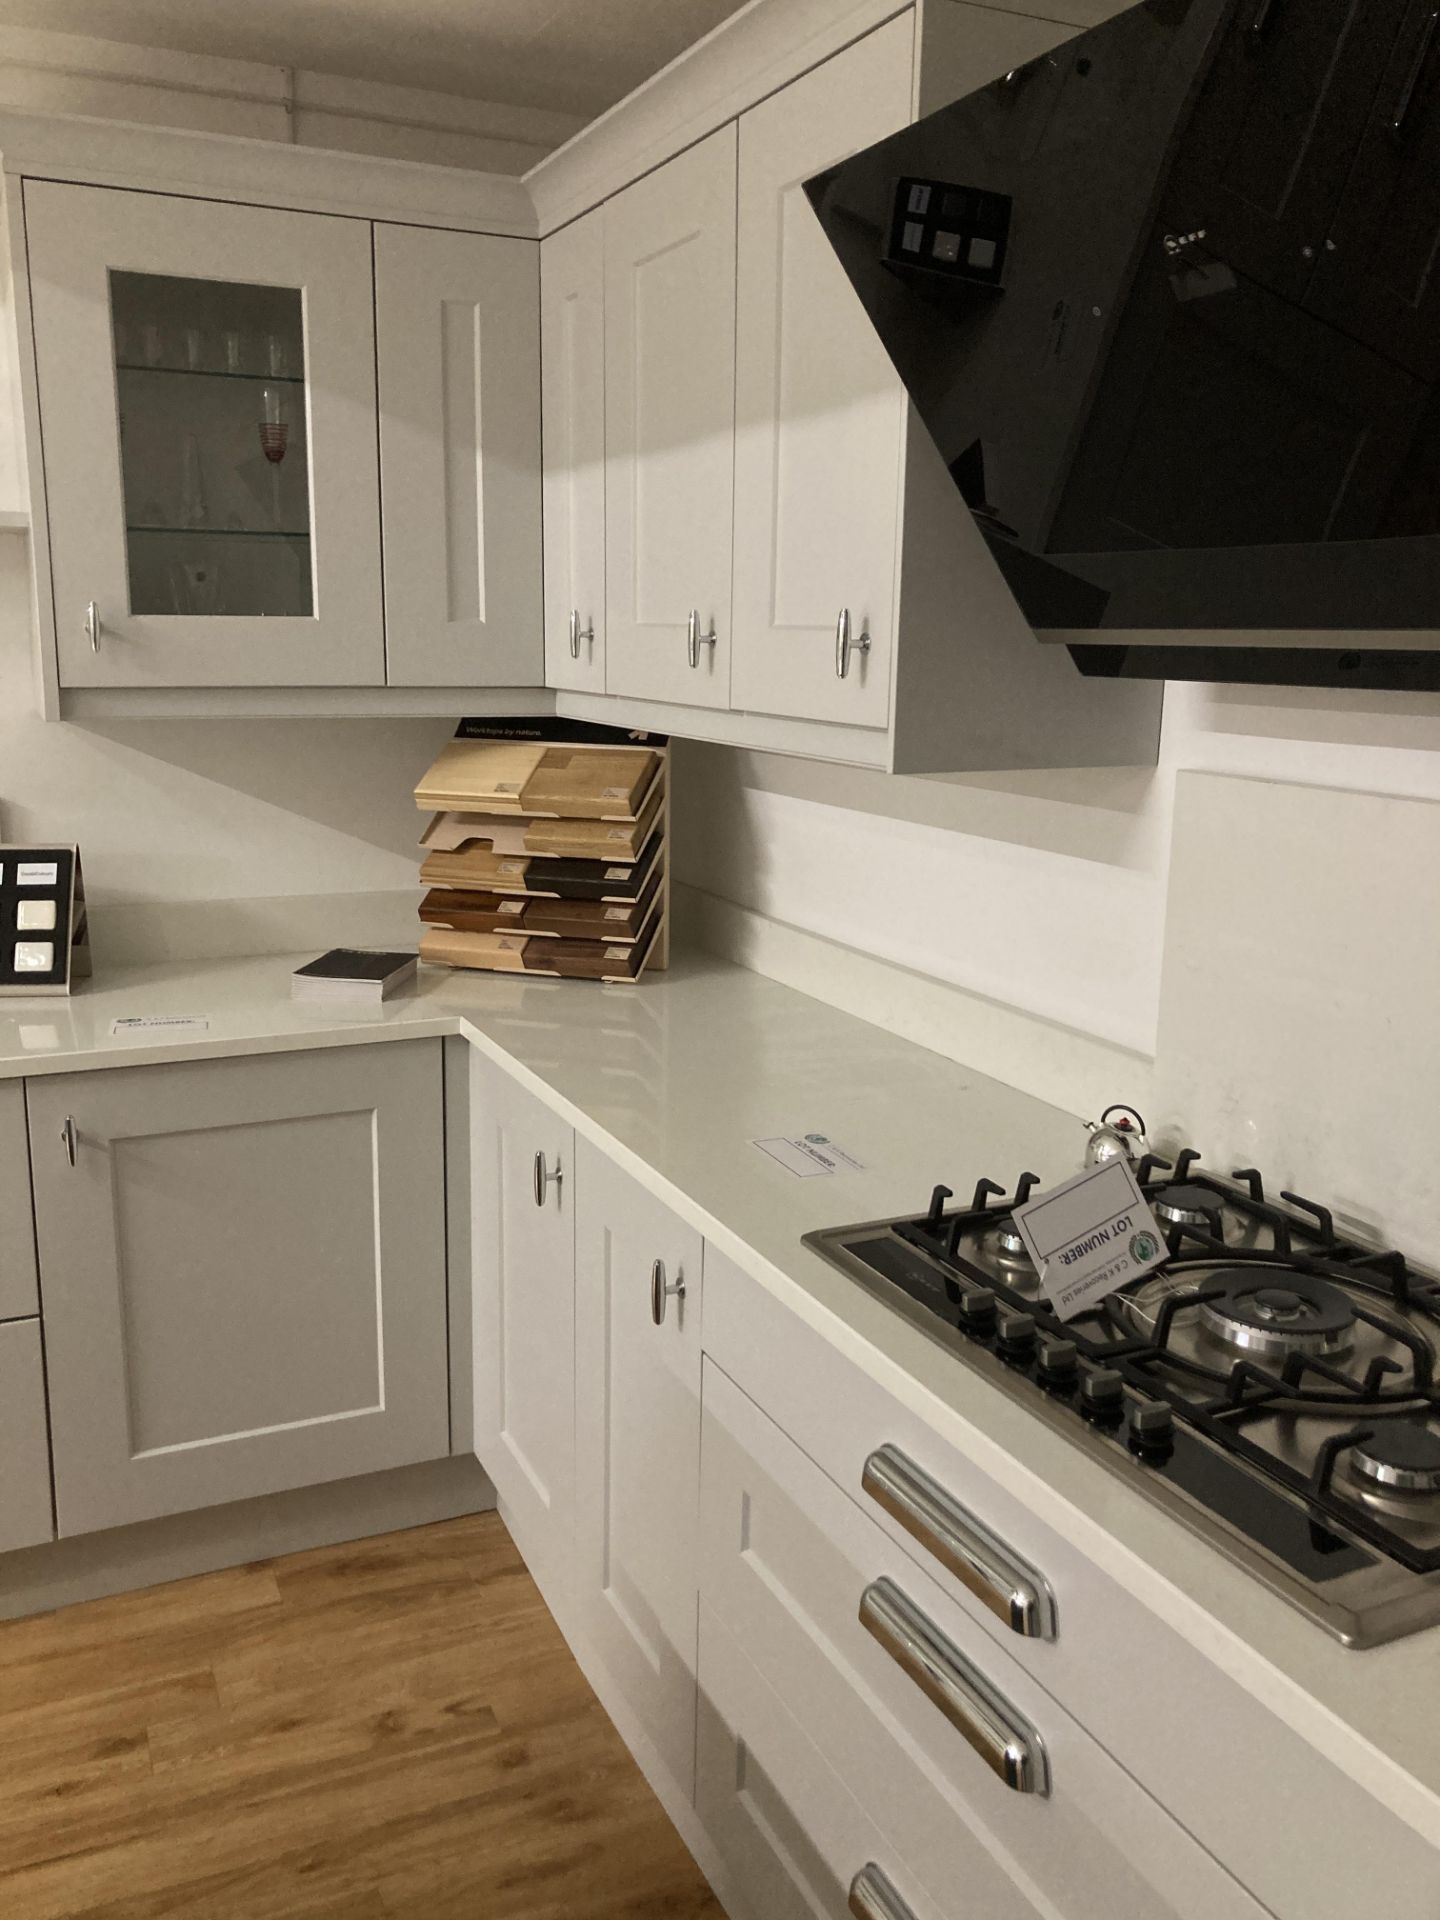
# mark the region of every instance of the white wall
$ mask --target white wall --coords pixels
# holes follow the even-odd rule
[[[448,721],[149,720],[86,726],[38,720],[33,692],[27,537],[0,533],[0,839],[80,843],[98,967],[160,958],[289,951],[335,944],[415,944],[419,817],[411,788],[453,728]]]
[[[677,878],[747,909],[903,966],[977,996],[1149,1054],[1155,1045],[1171,812],[1176,771],[1198,767],[1326,786],[1440,798],[1440,697],[1218,688],[1172,684],[1167,693],[1160,766],[1152,771],[896,778],[708,746],[682,745],[676,760]],[[1316,885],[1324,885],[1326,846],[1312,847]]]

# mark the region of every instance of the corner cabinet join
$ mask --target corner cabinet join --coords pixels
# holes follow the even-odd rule
[[[1157,750],[1159,697],[1156,687],[1086,683],[1063,648],[1041,643],[1025,622],[810,204],[805,183],[911,123],[916,72],[916,16],[904,11],[541,239],[547,672],[567,712],[653,724],[678,734],[907,772],[1148,763]],[[955,5],[981,76],[998,79],[1056,33],[1032,20]],[[553,198],[545,176],[559,170],[574,196],[592,191],[571,148],[530,176],[543,217]],[[856,246],[872,245],[888,219],[889,176],[875,184],[876,204],[851,208]]]
[[[525,687],[541,682],[538,245],[522,235],[449,230],[287,205],[242,204],[217,187],[213,198],[44,178],[8,180],[17,298],[43,674],[49,696],[94,689]],[[295,177],[327,204],[319,169],[333,158],[300,155]],[[173,136],[155,136],[158,157],[179,166]]]

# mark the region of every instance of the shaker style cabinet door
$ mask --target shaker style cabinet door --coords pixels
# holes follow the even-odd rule
[[[606,688],[610,694],[723,709],[730,705],[732,499],[734,470],[735,128],[728,125],[623,191],[605,206],[607,626]]]
[[[883,728],[889,716],[906,391],[805,194],[803,181],[902,128],[910,119],[914,15],[908,11],[742,116],[739,124],[734,585],[731,703],[733,708]]]
[[[545,684],[577,691],[604,693],[606,659],[605,552],[605,405],[604,210],[596,209],[541,243],[541,347],[544,460]]]
[[[30,1111],[58,1523],[62,1537],[441,1457],[449,1453],[441,1045],[427,1040],[218,1061],[168,1064],[48,1077],[31,1088]]]
[[[559,1116],[477,1052],[471,1058],[472,1231],[475,1453],[496,1487],[503,1513],[524,1558],[551,1604],[562,1608],[569,1586],[573,1548],[575,1205],[574,1133]]]
[[[0,1553],[50,1542],[54,1536],[44,1370],[39,1319],[35,1318],[0,1323]]]
[[[386,643],[389,684],[399,686],[532,686],[542,673],[538,245],[527,240],[379,224],[374,231]]]
[[[377,686],[384,682],[371,242],[365,221],[43,181],[26,181],[24,197],[60,683],[66,687]]]
[[[583,1141],[579,1145],[576,1269],[576,1610],[581,1632],[629,1706],[658,1758],[687,1800],[693,1793],[696,1699],[702,1239],[606,1157]]]
[[[34,1234],[23,1082],[15,1080],[0,1083],[0,1322],[39,1313],[36,1271]]]

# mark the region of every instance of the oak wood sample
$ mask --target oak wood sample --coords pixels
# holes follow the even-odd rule
[[[416,804],[425,810],[470,809],[492,813],[520,813],[530,810],[521,803],[521,792],[543,760],[547,750],[542,743],[450,740],[415,789]]]
[[[524,812],[574,818],[633,819],[641,812],[660,767],[660,755],[649,748],[550,747],[525,786],[522,796]]]
[[[661,756],[652,748],[633,746],[548,745],[544,743],[451,740],[415,788],[416,804],[426,810],[630,820],[641,811],[660,770]]]
[[[486,847],[499,856],[520,857],[524,855],[633,861],[644,847],[661,811],[664,797],[663,782],[656,782],[639,817],[632,821],[514,816],[455,810],[436,813],[420,839],[427,852],[461,852],[473,846]]]
[[[13,1920],[432,1920],[723,1920],[722,1912],[570,1655],[498,1517],[489,1513],[196,1578],[0,1626],[0,1748],[7,1788],[0,1824],[0,1889]]]
[[[662,922],[658,895],[652,902],[639,935],[623,940],[577,940],[518,932],[471,932],[432,925],[421,938],[420,957],[427,963],[486,971],[548,975],[552,977],[617,981],[637,978],[651,956]]]
[[[520,932],[579,940],[619,941],[638,937],[662,877],[654,871],[641,897],[632,902],[614,902],[598,899],[554,899],[543,896],[505,895],[497,892],[445,887],[433,887],[426,895],[418,912],[425,925],[475,933]]]
[[[422,864],[419,877],[429,887],[451,887],[509,895],[535,895],[558,898],[599,899],[614,902],[635,900],[644,890],[663,856],[663,835],[654,832],[636,860],[553,859],[524,856],[500,856],[484,845],[473,845],[461,851],[431,851]]]

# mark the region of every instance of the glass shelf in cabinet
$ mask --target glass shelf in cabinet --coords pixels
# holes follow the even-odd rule
[[[183,367],[149,363],[127,362],[116,362],[118,372],[151,374],[171,377],[237,381],[276,385],[305,385],[305,375],[300,375]]]
[[[238,528],[226,528],[195,526],[171,526],[148,524],[127,524],[126,534],[145,534],[171,537],[256,539],[306,541],[311,538],[310,529]]]

